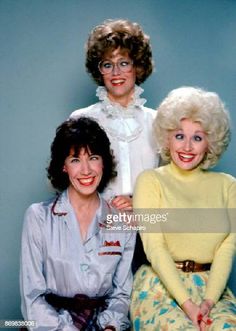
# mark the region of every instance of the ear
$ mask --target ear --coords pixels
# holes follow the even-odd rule
[[[65,164],[63,167],[63,172],[67,173],[67,170]]]

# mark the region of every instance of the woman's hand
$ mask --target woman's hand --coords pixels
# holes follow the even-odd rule
[[[188,299],[182,304],[182,308],[183,310],[190,319],[197,329],[198,330],[200,331],[199,316],[201,314],[200,309],[201,308],[190,299]]]
[[[204,331],[207,330],[207,326],[211,325],[212,324],[212,320],[213,319],[209,318],[209,314],[211,310],[214,305],[214,303],[212,300],[208,299],[207,299],[203,301],[200,306],[200,312],[199,319],[200,331]]]
[[[111,200],[111,205],[115,208],[119,210],[123,210],[124,211],[128,210],[129,211],[133,209],[132,200],[132,198],[130,196],[120,195],[115,197]]]

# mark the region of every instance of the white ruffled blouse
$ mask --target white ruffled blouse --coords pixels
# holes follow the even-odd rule
[[[143,91],[142,87],[136,86],[133,98],[128,106],[124,107],[117,103],[111,102],[108,97],[106,88],[100,85],[95,92],[100,101],[88,107],[74,111],[69,118],[77,118],[80,116],[88,116],[97,120],[100,125],[104,128],[110,140],[117,164],[117,170],[118,174],[115,180],[109,183],[104,193],[105,198],[109,199],[116,195],[127,194],[132,195],[135,181],[139,173],[145,169],[152,168],[158,165],[158,159],[152,129],[152,125],[156,112],[152,109],[144,107],[146,99],[139,97]]]

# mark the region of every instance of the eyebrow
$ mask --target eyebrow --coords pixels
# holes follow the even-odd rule
[[[198,130],[194,132],[194,134],[201,133],[206,135],[206,132],[203,130]],[[179,131],[183,132],[184,130],[180,128],[178,129],[173,130],[177,132]]]
[[[198,133],[206,134],[207,133],[203,130],[197,130],[195,133],[195,134]]]
[[[80,154],[76,155],[72,154],[70,154],[66,157],[75,158],[79,158],[80,156]],[[101,155],[96,153],[85,153],[88,154],[89,158],[91,156],[100,156],[101,158]]]
[[[128,57],[121,57],[117,59],[117,61],[124,60],[132,60]],[[102,62],[107,61],[113,62],[114,64],[114,61],[112,59],[108,58],[104,58],[102,61]]]

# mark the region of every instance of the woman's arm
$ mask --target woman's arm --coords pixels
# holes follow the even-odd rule
[[[126,242],[125,247],[120,260],[117,266],[115,273],[113,277],[113,290],[109,296],[108,307],[104,311],[99,314],[98,319],[98,324],[104,329],[110,326],[114,327],[116,331],[122,330],[126,330],[130,325],[129,321],[128,316],[132,286],[132,280],[131,264],[133,256],[134,250],[136,233],[123,233],[126,237]]]
[[[35,204],[28,208],[25,214],[22,236],[21,258],[20,265],[20,280],[21,302],[22,313],[25,320],[32,320],[36,322],[37,327],[32,329],[35,331],[40,330],[44,325],[48,331],[52,330],[75,331],[76,329],[73,325],[72,319],[66,310],[62,314],[58,314],[56,310],[45,301],[44,296],[47,289],[44,273],[43,248],[43,242],[42,223],[40,219],[40,208],[39,204]]]
[[[159,223],[152,225],[153,229],[149,227],[148,231],[140,234],[142,240],[145,253],[153,268],[162,282],[170,293],[177,301],[181,306],[189,297],[189,296],[180,278],[172,257],[167,246],[164,235],[161,230],[161,225]],[[138,177],[135,188],[133,197],[135,213],[150,213],[150,219],[152,214],[153,213],[161,212],[160,206],[161,194],[161,190],[157,175],[156,175],[155,171],[145,171]]]
[[[231,270],[236,248],[235,218],[236,214],[236,182],[235,178],[229,187],[228,192],[228,217],[231,228],[231,232],[222,242],[215,252],[213,261],[210,273],[206,291],[206,299],[209,299],[216,303],[219,299],[224,290],[228,280]]]

